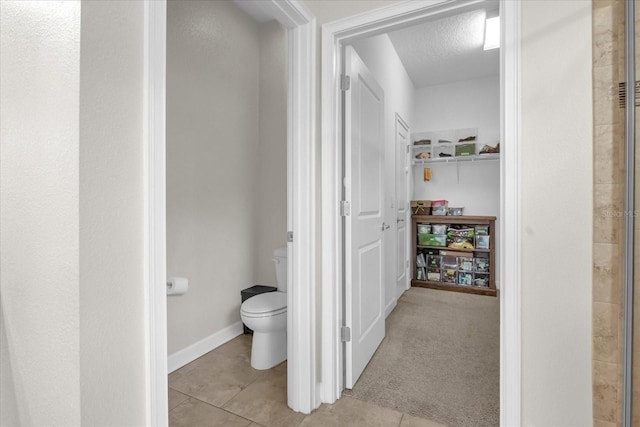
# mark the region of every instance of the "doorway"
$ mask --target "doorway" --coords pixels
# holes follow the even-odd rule
[[[291,237],[288,247],[288,277],[295,283],[308,284],[288,293],[288,371],[296,373],[288,376],[288,405],[294,410],[307,413],[316,406],[315,377],[312,373],[315,366],[315,330],[309,319],[314,315],[307,308],[313,297],[315,247],[313,231],[315,227],[315,100],[315,19],[302,5],[288,1],[251,3],[274,18],[287,30],[287,199],[287,236]],[[145,159],[146,165],[146,253],[145,292],[148,300],[146,340],[148,346],[146,402],[149,425],[166,425],[167,415],[167,331],[166,324],[166,188],[165,120],[167,0],[145,2],[147,103],[145,107],[146,145]],[[207,30],[207,26],[200,25],[193,30]],[[292,318],[308,320],[292,322]]]
[[[494,425],[498,423],[499,380],[499,305],[495,295],[496,229],[492,222],[499,214],[499,154],[486,152],[498,150],[500,122],[499,49],[484,49],[485,22],[498,12],[484,6],[443,17],[436,17],[410,27],[352,41],[345,49],[345,75],[349,84],[343,91],[345,102],[345,199],[351,209],[345,214],[346,260],[345,324],[351,333],[345,344],[345,385],[350,395],[447,424],[460,425],[475,419]],[[464,207],[462,216],[415,217],[409,228],[406,224],[408,181],[414,183],[409,199],[428,200],[448,199],[450,206]],[[446,238],[446,248],[416,240],[416,220],[419,228],[435,228],[427,237]],[[407,282],[398,287],[398,277],[405,278],[411,257],[410,283],[416,288],[402,298]],[[380,99],[379,114],[366,100]],[[373,229],[361,227],[363,221],[373,222]],[[467,389],[483,390],[482,394],[466,394]],[[483,215],[489,225],[476,225]],[[369,256],[379,248],[384,257]],[[463,292],[493,296],[464,296]],[[474,331],[466,340],[452,339],[469,334]],[[404,248],[411,241],[410,257]],[[474,238],[476,229],[486,234]],[[415,358],[424,353],[426,362]],[[379,325],[380,334],[371,342]],[[363,382],[358,378],[364,365]],[[377,87],[379,94],[367,96]],[[430,396],[433,387],[441,392]],[[440,314],[440,305],[449,309]],[[442,372],[449,372],[443,382]],[[373,264],[380,258],[382,266]],[[385,328],[389,335],[383,340]]]
[[[342,69],[344,62],[341,53],[342,47],[357,39],[409,26],[431,17],[451,15],[496,2],[473,2],[452,2],[415,6],[402,11],[398,10],[362,17],[325,26],[323,41],[323,86],[332,88],[331,96],[323,100],[323,128],[332,130],[323,136],[323,180],[333,184],[323,188],[323,210],[326,204],[329,209],[323,223],[324,242],[338,242],[342,240],[344,231],[340,224],[342,218],[331,216],[331,199],[340,199],[334,189],[340,186],[341,174],[339,167],[329,167],[329,161],[336,165],[343,164],[342,147],[331,142],[340,140],[341,119],[340,96],[339,76],[335,72],[334,64],[338,64],[337,69]],[[514,13],[520,5],[502,4],[503,49],[501,53],[501,114],[500,139],[513,145],[502,150],[500,164],[500,230],[511,229],[518,223],[517,184],[517,170],[518,158],[516,125],[517,105],[513,97],[517,86],[517,66],[516,47],[513,42],[516,32],[514,26],[519,18]],[[502,353],[501,362],[501,414],[503,422],[519,414],[519,364],[510,359],[519,352],[517,333],[519,323],[517,277],[519,262],[519,250],[516,244],[518,231],[508,236],[501,232],[500,274],[502,282],[512,285],[500,292],[501,320],[500,332]],[[339,245],[323,247],[323,324],[325,328],[330,324],[334,327],[323,331],[323,343],[327,344],[322,371],[326,394],[333,399],[339,397],[345,384],[342,374],[344,370],[343,361],[338,355],[342,354],[340,338],[345,319],[342,312],[326,308],[326,302],[331,302],[342,308],[346,300],[333,284],[342,282],[345,269]]]

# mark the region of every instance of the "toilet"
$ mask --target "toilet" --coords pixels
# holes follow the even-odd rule
[[[270,369],[287,359],[286,327],[287,323],[287,247],[275,249],[273,256],[273,260],[275,264],[277,280],[277,291],[256,295],[246,300],[241,306],[241,319],[246,326],[253,330],[251,357],[251,367],[260,370]]]

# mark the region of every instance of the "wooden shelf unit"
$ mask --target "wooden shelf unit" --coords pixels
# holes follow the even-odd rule
[[[497,296],[497,292],[495,284],[495,223],[496,217],[492,216],[443,216],[421,215],[412,215],[412,251],[413,253],[412,286],[459,292],[478,294],[492,296]],[[449,283],[440,281],[418,280],[418,274],[417,259],[418,251],[424,249],[435,249],[469,253],[471,256],[475,253],[489,254],[489,281],[488,286],[483,286],[465,285],[454,283]],[[453,224],[473,226],[482,225],[489,227],[489,249],[460,249],[436,246],[432,246],[418,245],[418,239],[417,230],[418,224]]]

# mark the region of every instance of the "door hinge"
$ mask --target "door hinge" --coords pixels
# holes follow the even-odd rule
[[[293,242],[293,231],[287,231],[286,235],[287,237],[287,242]]]
[[[347,201],[341,201],[341,203],[340,212],[341,216],[349,216],[350,214],[350,203]]]
[[[342,91],[346,91],[350,89],[350,76],[344,75],[341,76],[340,87]]]
[[[351,331],[350,327],[344,326],[342,326],[340,331],[341,341],[344,342],[350,342],[351,340]]]

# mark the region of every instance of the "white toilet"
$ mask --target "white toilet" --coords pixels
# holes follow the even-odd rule
[[[273,259],[275,263],[278,291],[260,294],[247,299],[241,306],[241,318],[244,324],[254,331],[253,335],[251,355],[251,367],[260,370],[270,369],[287,359],[286,327],[287,323],[287,247],[275,249]]]

